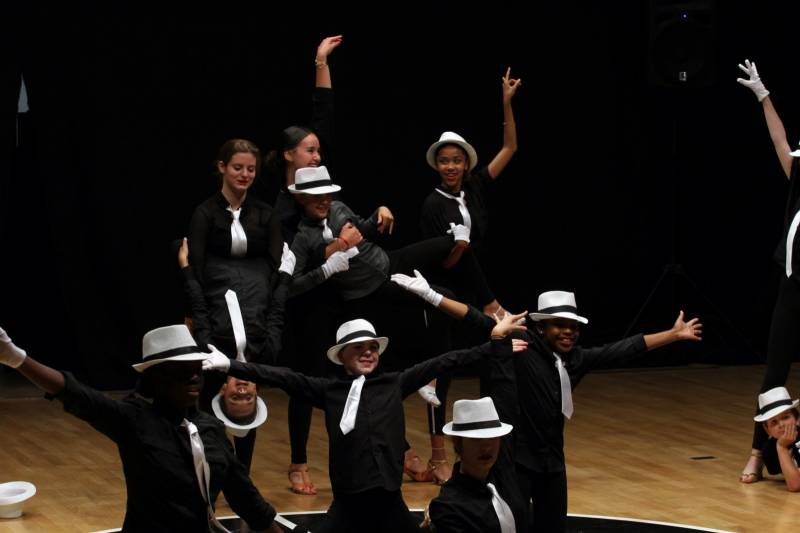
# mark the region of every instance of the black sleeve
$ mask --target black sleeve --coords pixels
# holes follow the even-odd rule
[[[320,265],[310,267],[314,258],[313,255],[317,250],[317,246],[313,243],[307,233],[302,231],[297,233],[292,244],[291,249],[295,255],[296,259],[295,273],[292,280],[289,290],[289,295],[293,296],[304,293],[326,281]]]
[[[245,468],[237,459],[229,441],[225,440],[225,448],[230,467],[227,472],[227,476],[222,487],[222,491],[232,510],[246,522],[251,529],[258,530],[265,530],[273,523],[277,512],[262,496],[251,480]]]
[[[191,219],[188,232],[189,260],[190,266],[194,269],[197,279],[202,283],[206,257],[207,243],[211,227],[211,220],[210,216],[201,205],[196,208]]]
[[[189,300],[193,325],[193,336],[201,350],[206,351],[208,344],[212,343],[212,335],[210,321],[210,314],[206,302],[204,292],[200,283],[196,278],[194,271],[191,266],[181,269],[184,280],[184,290]]]
[[[469,364],[489,355],[491,351],[490,343],[467,349],[451,351],[415,365],[401,372],[399,381],[401,385],[403,399],[438,376],[460,366]]]
[[[324,409],[325,392],[328,380],[324,378],[309,377],[284,367],[279,367],[250,363],[244,363],[232,360],[228,374],[231,376],[282,389],[290,395],[306,399],[315,407]]]
[[[625,364],[631,361],[642,354],[647,353],[647,349],[644,339],[644,335],[640,334],[598,347],[588,348],[581,348],[579,351],[579,357],[573,360],[581,372],[587,372],[595,368],[611,368]]]
[[[129,409],[122,402],[110,399],[100,392],[79,382],[68,372],[63,372],[65,379],[65,388],[54,396],[63,403],[65,411],[87,422],[94,428],[108,437],[113,441],[119,443],[122,438],[128,434]]]
[[[312,128],[317,135],[319,139],[323,153],[324,163],[328,168],[333,168],[334,159],[332,154],[334,153],[334,94],[332,88],[315,87],[312,97]]]
[[[272,292],[272,297],[266,318],[266,339],[263,349],[254,362],[269,364],[274,364],[277,360],[282,348],[282,337],[285,320],[285,306],[292,280],[292,277],[285,273],[279,272],[278,281]]]

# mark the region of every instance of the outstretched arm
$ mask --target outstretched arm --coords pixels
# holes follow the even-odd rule
[[[315,86],[323,88],[332,88],[332,82],[330,72],[330,67],[328,63],[328,58],[335,48],[341,44],[342,40],[342,35],[338,35],[324,38],[318,47],[315,60],[316,72],[316,79]]]
[[[488,166],[488,173],[492,179],[497,178],[510,161],[517,149],[517,142],[516,127],[511,102],[513,97],[517,90],[521,85],[521,79],[511,79],[510,66],[502,79],[503,93],[503,112],[504,116],[503,131],[503,146]]]
[[[751,62],[746,59],[744,65],[740,64],[738,66],[744,73],[748,75],[748,79],[738,78],[737,82],[752,90],[761,104],[763,109],[769,133],[773,143],[775,150],[785,174],[788,178],[790,174],[792,159],[790,146],[787,140],[784,126],[769,96],[769,92],[765,87],[758,73],[755,62]]]
[[[684,318],[684,312],[680,311],[679,315],[672,328],[653,334],[644,335],[644,341],[648,351],[677,341],[686,340],[701,341],[702,326],[698,318],[694,318],[685,323]]]
[[[54,395],[62,391],[65,385],[65,379],[62,373],[38,362],[28,356],[26,352],[15,345],[5,331],[0,327],[0,364],[15,368],[32,383],[46,392]]]

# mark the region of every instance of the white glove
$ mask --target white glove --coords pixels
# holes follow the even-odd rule
[[[404,274],[393,274],[390,280],[399,285],[406,290],[415,294],[427,302],[436,307],[440,304],[443,297],[441,294],[431,289],[427,281],[418,270],[414,270],[415,277],[408,276]]]
[[[470,240],[470,228],[462,224],[456,224],[451,222],[450,225],[451,229],[446,232],[453,235],[455,241],[463,241],[469,244]]]
[[[219,371],[225,373],[227,373],[230,367],[230,358],[221,352],[213,345],[209,344],[208,347],[211,351],[209,358],[202,362],[202,371]]]
[[[0,328],[0,364],[3,364],[12,368],[17,368],[22,364],[27,356],[26,352],[15,345],[7,334],[4,329]]]
[[[429,384],[418,389],[418,394],[428,403],[429,403],[435,407],[439,407],[441,404],[441,402],[437,396],[435,387]]]
[[[287,243],[284,241],[283,249],[279,271],[284,272],[292,276],[296,265],[296,258],[295,254],[291,251]]]
[[[359,254],[357,247],[352,247],[345,251],[338,251],[331,254],[321,268],[322,268],[323,274],[326,280],[334,274],[346,271],[349,269],[349,260]]]
[[[741,70],[749,76],[748,80],[741,78],[737,78],[737,82],[751,89],[755,94],[760,103],[764,98],[770,94],[760,79],[755,63],[745,59],[745,65],[740,64],[738,65]]]

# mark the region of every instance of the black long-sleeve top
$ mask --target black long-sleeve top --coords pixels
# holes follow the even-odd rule
[[[466,206],[471,218],[470,244],[473,249],[480,250],[488,233],[489,223],[489,217],[487,200],[488,188],[493,181],[488,171],[488,167],[482,167],[464,179],[462,185]],[[420,230],[423,238],[431,238],[445,235],[450,228],[450,223],[463,224],[464,220],[457,201],[446,197],[434,190],[423,202],[421,211]]]
[[[65,388],[55,397],[62,401],[66,411],[85,421],[117,444],[125,476],[128,498],[122,532],[142,532],[209,531],[207,507],[199,488],[188,434],[181,424],[184,416],[197,426],[210,470],[210,496],[213,503],[221,490],[233,510],[255,529],[265,529],[273,522],[276,512],[262,497],[251,481],[245,469],[236,458],[220,421],[200,411],[182,412],[170,411],[157,404],[132,396],[120,401],[112,400],[101,393],[80,383],[70,373],[65,373]]]
[[[779,242],[774,255],[774,259],[785,271],[786,263],[787,240],[790,227],[794,219],[800,211],[800,158],[792,158],[791,168],[789,178],[789,187],[784,216],[784,226],[781,240]],[[800,282],[800,230],[798,230],[792,243],[792,278],[796,281]]]
[[[401,372],[383,372],[377,370],[367,376],[362,390],[354,428],[348,435],[343,435],[339,425],[351,385],[356,376],[344,376],[332,378],[309,377],[286,368],[231,361],[229,375],[283,389],[291,396],[300,397],[324,411],[329,440],[329,474],[334,494],[353,494],[377,488],[393,491],[399,490],[401,486],[405,445],[405,424],[402,400],[436,377],[459,366],[468,364],[490,354],[489,344],[471,349],[452,351],[413,366]]]
[[[326,222],[334,237],[338,236],[345,224],[349,222],[357,227],[364,237],[357,247],[360,253],[349,260],[349,270],[331,275],[331,280],[337,287],[343,299],[348,300],[359,298],[371,293],[388,280],[390,265],[389,257],[384,250],[369,240],[377,237],[377,210],[367,219],[361,218],[342,202],[332,201]],[[321,266],[326,258],[320,256],[320,250],[324,250],[326,244],[323,238],[323,229],[321,222],[304,217],[300,223],[299,229],[291,248],[296,257],[295,273],[290,294],[300,294],[326,281]]]
[[[269,364],[274,364],[282,348],[282,334],[285,321],[285,308],[292,277],[285,273],[279,273],[268,307],[246,305],[248,314],[245,318],[245,309],[241,309],[247,341],[245,355],[247,361]],[[182,268],[184,280],[184,289],[190,304],[193,322],[193,335],[198,345],[204,350],[208,344],[212,344],[219,350],[231,357],[235,357],[237,352],[229,313],[226,308],[219,310],[216,318],[212,320],[211,308],[202,287],[196,278],[191,267]]]
[[[517,463],[535,472],[563,472],[565,464],[563,446],[564,417],[561,411],[560,381],[552,349],[540,336],[529,330],[515,335],[529,342],[527,349],[515,355],[515,369],[519,396],[520,416],[514,431],[516,436],[515,456]],[[595,368],[619,366],[633,359],[647,350],[643,335],[639,334],[616,342],[593,348],[577,347],[562,357],[574,391],[586,373]]]
[[[492,501],[492,495],[485,483],[493,483],[499,494],[509,506],[514,516],[516,529],[520,533],[528,531],[527,511],[523,496],[519,489],[515,472],[514,445],[516,426],[511,433],[503,437],[498,457],[485,482],[460,473],[460,462],[454,465],[453,476],[442,488],[438,497],[430,502],[430,516],[436,533],[500,533],[501,529]],[[490,382],[491,396],[501,421],[514,425],[518,416],[519,407],[513,357],[510,342],[493,340],[491,344],[493,354],[490,360]]]
[[[196,208],[191,220],[188,239],[191,271],[184,270],[184,288],[189,297],[198,345],[204,348],[210,341],[227,354],[236,353],[230,316],[224,294],[229,290],[236,292],[248,341],[246,358],[262,358],[266,350],[271,358],[280,348],[280,344],[270,346],[270,330],[274,329],[276,320],[282,320],[282,302],[277,302],[278,307],[274,309],[275,299],[286,298],[286,294],[272,294],[281,288],[278,271],[283,245],[279,220],[269,205],[251,195],[247,195],[241,206],[240,222],[247,236],[247,252],[244,258],[231,257],[231,225],[233,218],[227,201],[219,191]]]

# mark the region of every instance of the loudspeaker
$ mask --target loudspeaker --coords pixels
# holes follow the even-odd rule
[[[716,41],[715,20],[715,0],[682,1],[678,0],[649,0],[649,14],[648,82],[653,85],[667,87],[704,87],[713,84],[715,77]]]

